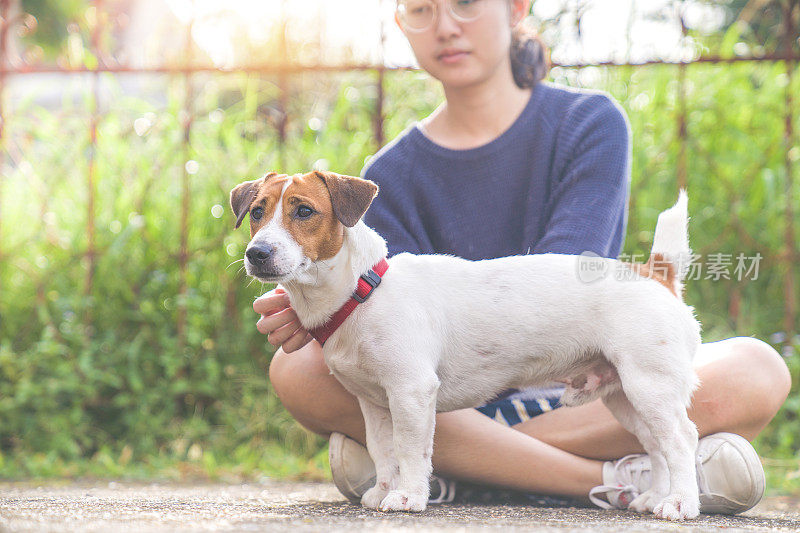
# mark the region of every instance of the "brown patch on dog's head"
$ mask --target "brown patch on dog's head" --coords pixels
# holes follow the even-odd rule
[[[664,255],[659,253],[655,253],[650,256],[647,262],[643,264],[635,263],[622,263],[630,268],[640,276],[653,279],[664,286],[679,299],[682,300],[682,294],[679,294],[681,286],[678,279],[678,273],[677,268],[673,263],[666,259]]]
[[[261,178],[239,184],[230,192],[230,203],[233,213],[237,217],[235,229],[239,228],[244,218],[248,213],[255,202],[256,197],[263,186],[269,179],[280,175],[274,172],[269,172]]]
[[[341,175],[330,172],[315,171],[316,176],[324,182],[330,192],[330,196],[334,211],[339,221],[347,227],[352,227],[360,220],[377,194],[378,186],[370,181],[355,177]]]
[[[336,255],[341,248],[344,237],[344,229],[336,216],[328,190],[323,182],[313,172],[303,175],[295,175],[292,182],[285,191],[283,201],[282,225],[302,248],[304,255],[313,261],[328,259]]]

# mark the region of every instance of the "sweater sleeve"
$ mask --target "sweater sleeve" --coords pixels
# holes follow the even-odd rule
[[[595,93],[576,104],[568,113],[558,139],[554,161],[554,168],[557,176],[549,196],[545,226],[542,236],[532,248],[531,253],[579,254],[589,251],[605,257],[617,258],[621,250],[627,218],[627,205],[630,176],[629,126],[623,111],[609,98]]]

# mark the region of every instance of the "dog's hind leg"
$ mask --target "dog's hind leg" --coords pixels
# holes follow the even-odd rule
[[[696,475],[695,457],[698,435],[695,425],[689,420],[686,410],[687,400],[696,381],[696,377],[689,362],[690,358],[681,359],[666,353],[661,359],[656,352],[644,360],[633,357],[625,358],[617,367],[625,395],[643,423],[649,430],[655,445],[664,457],[669,474],[669,493],[663,500],[657,503],[653,511],[656,516],[672,520],[681,520],[699,516],[699,496]],[[651,365],[653,357],[670,363],[657,366]],[[686,366],[681,368],[681,361],[686,361]]]
[[[432,466],[433,441],[436,407],[436,399],[439,383],[434,373],[429,375],[416,375],[411,379],[403,379],[401,383],[386,391],[389,401],[393,424],[394,447],[400,470],[400,477],[398,487],[390,491],[380,504],[379,511],[409,511],[420,512],[426,508],[430,491],[429,482]]]
[[[658,444],[648,428],[625,395],[623,391],[619,390],[602,398],[603,402],[625,429],[636,436],[651,459],[651,481],[650,488],[640,494],[629,503],[628,509],[641,513],[653,511],[656,505],[668,495],[670,486],[669,473],[665,459]]]
[[[389,410],[359,398],[359,402],[365,423],[366,437],[366,442],[369,453],[375,465],[376,473],[376,484],[365,492],[360,501],[363,506],[372,509],[377,509],[381,502],[392,489],[396,488],[399,477],[399,466],[394,453],[392,423],[392,418]]]
[[[670,472],[670,494],[655,507],[653,511],[657,517],[672,520],[682,520],[686,518],[696,518],[699,514],[699,491],[697,483],[696,462],[696,453],[698,441],[698,434],[696,426],[687,416],[685,407],[676,405],[674,409],[675,419],[675,427],[673,431],[675,449],[667,442],[662,450]]]

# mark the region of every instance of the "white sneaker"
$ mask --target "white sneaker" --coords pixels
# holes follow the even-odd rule
[[[364,493],[376,483],[376,474],[373,462],[365,446],[341,433],[333,432],[329,439],[329,459],[333,481],[338,490],[353,503],[359,503]],[[456,482],[432,474],[430,482],[430,490],[429,504],[444,503],[452,502],[455,496]]]
[[[728,433],[718,433],[699,439],[696,457],[698,483],[700,495],[700,512],[705,513],[737,514],[753,508],[762,499],[765,489],[765,476],[759,457],[750,443],[739,435]],[[639,454],[626,456],[619,460],[603,464],[603,485],[593,488],[588,496],[592,502],[602,508],[626,509],[632,500],[651,486],[651,467],[649,455]],[[605,501],[599,497],[605,495]]]
[[[373,462],[366,447],[342,434],[334,431],[329,438],[329,459],[333,481],[338,490],[353,503],[360,503],[361,496],[376,483],[376,474]]]

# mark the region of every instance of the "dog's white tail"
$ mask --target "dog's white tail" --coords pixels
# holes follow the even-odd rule
[[[660,260],[665,260],[674,266],[678,283],[684,279],[689,269],[692,257],[692,252],[689,246],[688,237],[688,197],[685,190],[681,189],[675,205],[659,214],[656,226],[651,254],[651,259],[661,256]]]

